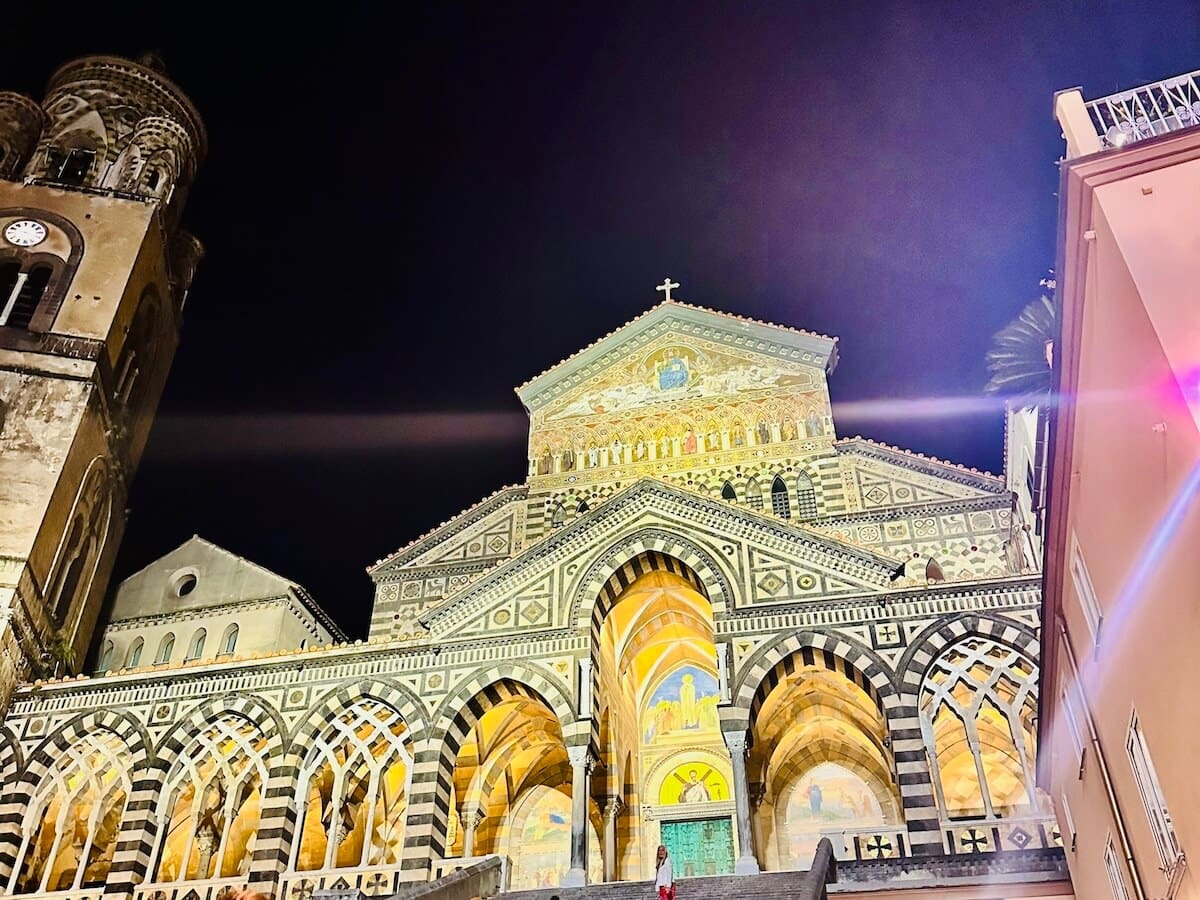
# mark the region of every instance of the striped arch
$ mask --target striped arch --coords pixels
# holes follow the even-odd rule
[[[603,551],[584,574],[575,593],[567,621],[580,626],[585,615],[590,621],[593,639],[598,640],[600,627],[616,599],[631,582],[650,571],[665,570],[685,578],[711,603],[714,615],[727,613],[734,600],[730,579],[718,564],[713,556],[690,540],[660,529],[646,529],[629,535]]]
[[[389,706],[401,715],[408,729],[410,741],[414,747],[423,739],[428,727],[427,713],[423,704],[407,687],[387,679],[364,679],[355,683],[342,685],[326,693],[310,706],[308,713],[301,719],[282,753],[271,757],[267,788],[264,792],[257,840],[248,881],[262,888],[272,888],[286,869],[292,853],[303,798],[297,794],[298,783],[307,751],[317,736],[341,713],[362,699],[373,699]]]
[[[15,738],[7,728],[0,727],[0,785],[14,785],[16,773],[22,766],[20,746]]]
[[[183,750],[207,725],[224,714],[231,712],[259,726],[268,742],[264,758],[274,760],[281,754],[286,728],[279,713],[256,697],[242,694],[232,693],[205,701],[193,709],[160,743],[158,749],[159,764],[164,775],[169,772]]]
[[[303,755],[311,739],[325,728],[328,723],[341,712],[359,700],[366,698],[378,700],[394,708],[403,718],[414,741],[421,739],[428,726],[426,710],[422,702],[405,686],[390,680],[365,679],[356,683],[343,685],[327,693],[315,702],[297,727],[290,742],[289,753],[299,757]]]
[[[459,750],[475,726],[488,710],[508,700],[525,699],[542,704],[557,717],[565,737],[573,732],[575,710],[566,687],[534,667],[505,663],[486,669],[480,669],[442,703],[423,742],[418,745],[411,786],[402,868],[414,873],[411,877],[422,880],[418,873],[428,872],[433,860],[444,856],[450,807],[454,801],[454,772]]]
[[[919,692],[929,668],[948,646],[968,637],[979,637],[989,639],[1010,647],[1025,655],[1035,666],[1040,666],[1040,642],[1033,630],[1012,620],[973,614],[944,619],[930,626],[914,638],[910,649],[902,661],[900,670],[903,674],[903,690],[915,698]]]
[[[268,761],[268,780],[260,795],[268,797],[274,781],[270,771],[282,753],[284,731],[280,714],[255,697],[238,694],[209,699],[194,708],[159,743],[156,759],[142,778],[136,780],[134,796],[139,803],[130,803],[130,810],[122,824],[112,868],[105,889],[106,896],[131,894],[134,885],[147,877],[157,836],[156,816],[166,779],[185,748],[207,725],[226,713],[231,712],[260,727],[268,742],[263,758]],[[249,880],[253,882],[260,854],[273,848],[275,841],[269,837],[256,842]],[[259,833],[263,834],[265,804],[260,816]]]
[[[734,706],[748,714],[750,722],[754,722],[763,703],[775,687],[786,677],[801,667],[811,665],[820,666],[846,677],[866,692],[883,715],[887,718],[889,708],[898,705],[897,693],[885,665],[873,654],[844,635],[805,631],[788,635],[756,651],[741,667],[735,691]]]
[[[29,756],[20,775],[16,775],[16,742],[7,742],[11,756],[3,763],[4,785],[3,800],[0,804],[0,822],[21,823],[37,787],[56,765],[63,751],[87,735],[99,730],[107,730],[117,735],[130,750],[134,771],[141,771],[146,767],[149,757],[150,742],[144,728],[130,716],[122,712],[104,709],[80,714],[71,719],[46,738]],[[11,828],[0,834],[0,884],[5,883],[12,874],[20,844],[20,828]],[[141,782],[135,780],[134,790],[127,799],[128,810],[140,796]],[[115,855],[112,868],[115,872],[117,859]]]

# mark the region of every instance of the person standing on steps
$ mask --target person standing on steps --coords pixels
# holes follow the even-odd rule
[[[657,890],[658,900],[675,900],[675,887],[673,879],[673,868],[667,849],[663,844],[657,848],[655,886]]]

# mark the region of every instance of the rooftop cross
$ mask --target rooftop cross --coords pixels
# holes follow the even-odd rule
[[[666,301],[671,301],[671,290],[680,287],[680,283],[672,282],[668,276],[661,285],[656,286],[655,290],[664,292]]]

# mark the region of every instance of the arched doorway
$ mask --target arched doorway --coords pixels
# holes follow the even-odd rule
[[[560,886],[570,864],[572,772],[559,719],[546,701],[526,685],[504,679],[485,688],[467,702],[459,717],[469,713],[475,719],[467,728],[457,754],[453,774],[453,811],[448,832],[446,856],[470,858],[495,853],[507,856],[512,863],[507,886],[512,889]],[[595,860],[588,874],[600,878],[599,808],[589,804],[589,856]]]
[[[798,653],[778,679],[762,686],[753,732],[753,745],[748,766],[750,780],[758,785],[759,808],[756,817],[760,863],[772,870],[809,868],[819,839],[829,836],[840,859],[874,855],[863,848],[881,833],[902,828],[902,805],[893,773],[886,721],[875,699],[822,654],[806,664]]]
[[[615,592],[598,631],[597,664],[597,697],[606,736],[603,754],[623,768],[604,781],[608,790],[622,791],[622,796],[601,798],[606,806],[621,810],[606,820],[605,848],[610,857],[605,873],[611,880],[634,880],[652,877],[654,850],[661,841],[672,851],[677,877],[732,873],[736,843],[729,757],[722,738],[718,712],[719,695],[712,607],[700,589],[702,581],[678,560],[649,557],[633,561],[634,576]]]

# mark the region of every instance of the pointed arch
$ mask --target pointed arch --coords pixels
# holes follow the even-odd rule
[[[400,683],[384,679],[366,679],[350,684],[342,685],[325,693],[313,703],[294,731],[289,742],[292,752],[301,752],[310,745],[314,736],[328,725],[340,712],[363,698],[374,699],[393,707],[404,719],[415,740],[425,738],[429,721],[425,706],[411,690]]]
[[[802,470],[796,477],[797,503],[797,518],[801,520],[811,520],[818,517],[818,508],[814,484],[810,476]]]
[[[259,726],[267,740],[267,748],[263,758],[273,758],[281,752],[286,729],[281,715],[274,708],[258,697],[244,694],[232,693],[224,696],[211,698],[199,704],[180,716],[175,727],[160,740],[157,749],[157,756],[161,767],[167,769],[178,761],[180,752],[212,721],[230,712]]]
[[[105,709],[78,714],[49,735],[30,753],[22,768],[16,743],[11,744],[6,759],[3,744],[0,744],[0,758],[3,762],[4,807],[10,810],[28,810],[36,790],[68,754],[69,748],[85,741],[88,735],[106,731],[116,735],[127,749],[130,771],[141,771],[145,769],[151,754],[151,743],[145,728],[126,713]],[[22,838],[16,829],[6,829],[0,836],[0,884],[7,883],[18,854]]]
[[[590,619],[594,639],[598,639],[599,628],[616,598],[637,578],[650,571],[665,570],[683,577],[711,604],[714,614],[725,614],[733,603],[732,581],[715,556],[687,538],[657,529],[644,529],[627,535],[595,554],[595,559],[577,583],[567,621],[581,628],[585,615]]]
[[[721,491],[721,495],[722,499],[732,502],[736,502],[738,498],[737,493],[731,482],[728,479],[724,481]]]
[[[763,494],[758,479],[752,475],[747,480],[745,487],[745,492],[746,502],[752,509],[761,510],[763,507]]]
[[[782,518],[791,518],[791,508],[788,488],[781,475],[776,475],[772,481],[771,494],[772,513]]]
[[[741,665],[734,692],[734,707],[744,711],[753,721],[766,697],[781,681],[802,666],[817,665],[843,675],[865,691],[880,711],[886,714],[889,707],[900,704],[897,692],[884,663],[868,649],[850,641],[844,636],[807,631],[788,635],[759,649]]]
[[[502,664],[477,671],[444,700],[435,715],[429,744],[436,748],[437,766],[414,772],[411,794],[411,808],[429,816],[428,851],[439,857],[445,853],[451,807],[454,801],[454,777],[459,751],[487,712],[507,702],[524,700],[542,705],[555,716],[564,735],[570,734],[575,728],[575,709],[565,688],[534,667],[511,664]],[[415,842],[409,855],[410,860],[421,851]]]

